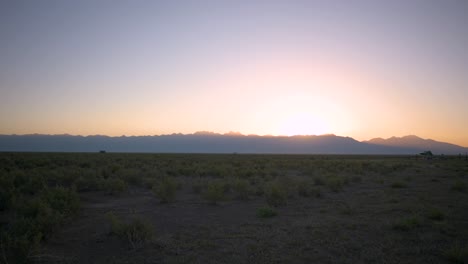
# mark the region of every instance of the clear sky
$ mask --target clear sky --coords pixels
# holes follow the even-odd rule
[[[142,0],[128,1],[6,0],[0,2],[0,134],[22,134],[37,133],[58,134],[153,135],[204,130],[222,133],[235,130],[245,134],[280,135],[332,133],[361,140],[377,137],[403,136],[410,134],[468,146],[468,1],[460,0],[344,1],[281,1],[223,0],[173,1]]]

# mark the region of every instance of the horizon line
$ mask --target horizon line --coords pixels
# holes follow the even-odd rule
[[[59,133],[55,134],[41,133],[24,133],[22,134],[18,133],[4,134],[0,134],[0,136],[32,136],[36,135],[53,136],[66,136],[89,137],[97,136],[114,138],[119,137],[143,137],[166,136],[181,135],[185,136],[190,135],[209,135],[232,136],[242,136],[247,137],[247,136],[270,137],[289,137],[312,136],[329,136],[346,137],[350,136],[342,136],[331,133],[319,134],[300,134],[294,135],[272,134],[247,134],[236,132],[231,131],[226,133],[222,133],[207,131],[197,131],[192,133],[184,133],[178,132],[170,133],[154,134],[128,135],[124,134],[120,135],[92,134],[79,134]]]
[[[70,133],[54,134],[33,133],[25,134],[0,134],[0,136],[62,136],[85,137],[106,137],[111,138],[134,137],[148,137],[171,136],[189,136],[193,135],[197,136],[207,136],[214,135],[212,136],[250,137],[248,136],[257,137],[284,138],[303,137],[315,137],[332,136],[339,137],[350,138],[359,142],[364,143],[371,140],[376,139],[381,139],[386,140],[396,138],[415,137],[424,140],[430,140],[459,146],[464,148],[468,148],[468,146],[465,146],[449,142],[443,141],[439,141],[434,139],[428,138],[423,138],[419,136],[412,134],[400,136],[392,136],[387,138],[379,137],[373,137],[369,139],[365,140],[358,140],[352,137],[348,136],[337,135],[333,133],[319,134],[309,134],[287,135],[263,134],[244,134],[240,132],[234,131],[230,131],[225,133],[221,133],[209,131],[198,131],[191,133],[176,133],[164,134],[142,135],[124,135],[116,136],[100,134],[68,134]]]
[[[144,134],[136,135],[138,134],[129,135],[125,134],[119,135],[93,134],[82,134],[60,133],[9,133],[11,134],[3,133],[5,134],[0,133],[0,136],[37,136],[41,135],[46,136],[66,136],[87,137],[91,137],[96,136],[116,138],[119,137],[143,137],[166,136],[181,135],[185,136],[190,135],[209,135],[232,136],[242,136],[247,137],[247,136],[270,137],[298,137],[321,136],[332,136],[350,138],[354,138],[350,136],[338,135],[333,133],[315,134],[296,134],[292,135],[276,134],[255,134],[253,133],[247,134],[235,131],[230,131],[225,133],[206,131],[201,130],[190,133],[175,132],[173,133],[149,134]],[[392,136],[387,138],[379,137],[372,137],[369,139],[360,141],[360,142],[367,141],[374,139],[385,139],[409,137],[417,137],[426,140],[435,140],[428,138],[423,138],[419,136],[412,134],[397,136]]]

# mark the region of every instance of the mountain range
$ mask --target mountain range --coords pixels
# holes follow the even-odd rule
[[[153,136],[128,136],[114,137],[98,135],[92,136],[54,135],[33,134],[29,135],[0,135],[0,151],[29,152],[96,152],[102,150],[109,152],[141,152],[164,153],[261,153],[284,154],[383,154],[400,155],[417,154],[423,151],[429,150],[436,154],[444,154],[455,155],[467,153],[468,149],[457,145],[420,138],[416,136],[394,137],[386,139],[378,138],[360,142],[352,138],[333,135],[277,136],[244,135],[234,132],[223,134],[202,131],[191,134],[177,134]]]

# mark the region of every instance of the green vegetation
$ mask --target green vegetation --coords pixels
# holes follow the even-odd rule
[[[173,179],[169,177],[165,177],[159,181],[154,185],[152,189],[157,198],[160,199],[161,203],[166,203],[173,202],[175,198],[178,185],[176,181]]]
[[[409,231],[413,229],[421,226],[421,221],[420,217],[416,216],[413,216],[409,217],[401,219],[395,223],[394,222],[393,229],[401,231]]]
[[[0,238],[2,249],[3,261],[7,263],[28,263],[33,256],[38,252],[39,246],[41,241],[48,238],[53,231],[63,223],[65,219],[76,214],[80,206],[80,202],[76,193],[72,190],[61,187],[56,187],[52,188],[45,188],[38,193],[35,197],[30,197],[19,194],[14,197],[13,212],[13,218],[9,226],[2,227]]]
[[[226,186],[223,182],[217,181],[212,181],[207,184],[205,189],[202,193],[202,197],[206,200],[212,204],[217,204],[221,201],[225,199],[225,194]]]
[[[427,217],[432,220],[439,221],[440,221],[444,220],[445,216],[443,212],[441,210],[434,208],[428,211]]]
[[[117,217],[111,212],[107,214],[107,216],[110,222],[110,233],[115,235],[124,241],[125,241],[134,249],[141,248],[145,244],[152,240],[154,234],[154,230],[152,225],[148,221],[138,217],[133,218],[130,223],[126,223]]]
[[[437,241],[464,240],[468,233],[461,225],[466,217],[466,202],[461,197],[467,190],[465,175],[468,170],[466,161],[448,157],[425,160],[406,157],[291,155],[128,154],[120,153],[93,154],[71,153],[0,153],[0,263],[32,263],[45,254],[43,250],[61,229],[68,231],[80,215],[88,216],[90,208],[100,213],[96,219],[102,219],[102,206],[117,206],[104,211],[119,211],[118,217],[112,213],[108,215],[111,236],[98,237],[99,241],[120,240],[131,249],[137,249],[152,241],[154,236],[153,224],[143,219],[155,219],[156,214],[170,217],[174,213],[192,219],[200,219],[195,213],[208,212],[206,221],[224,221],[229,218],[234,223],[243,223],[233,229],[206,231],[197,228],[207,226],[206,222],[196,223],[197,231],[179,229],[185,220],[175,223],[155,241],[165,247],[162,253],[199,251],[202,241],[218,241],[228,244],[251,239],[259,234],[268,234],[274,237],[277,233],[302,232],[301,226],[310,226],[307,234],[291,235],[280,247],[305,250],[301,245],[314,245],[314,241],[305,241],[312,237],[331,244],[325,230],[336,230],[335,225],[352,226],[357,235],[375,230],[407,244],[412,230],[418,233],[430,232]],[[442,254],[456,264],[466,260],[466,247],[455,246]],[[251,219],[253,211],[261,219],[276,216],[281,207],[281,215],[272,222]],[[387,219],[397,219],[400,215],[410,214],[390,225],[393,229],[405,232],[395,232],[385,227]],[[174,203],[169,206],[143,202],[152,199],[153,194],[160,203]],[[126,217],[129,213],[133,215],[141,203],[140,217]],[[273,222],[279,225],[277,230],[270,232]],[[410,184],[412,188],[408,188],[403,192],[393,189],[404,188]],[[267,244],[265,236],[256,242]],[[89,205],[100,202],[97,208]],[[425,195],[433,191],[438,195]],[[79,214],[81,204],[85,210]],[[294,223],[291,227],[283,221]],[[347,235],[338,233],[345,240]],[[376,218],[376,222],[365,221]],[[273,257],[279,257],[267,250]],[[232,239],[228,243],[222,239]]]
[[[345,181],[344,179],[334,175],[332,176],[331,176],[327,179],[326,184],[327,187],[334,192],[338,192],[342,190],[345,183]]]
[[[285,205],[287,201],[287,193],[284,186],[275,181],[270,183],[266,185],[265,194],[266,200],[269,205],[275,207],[283,205]]]
[[[459,244],[461,243],[456,243],[450,248],[444,251],[444,255],[449,261],[453,263],[460,264],[468,263],[468,246],[463,246]]]
[[[405,188],[406,186],[406,184],[400,181],[395,181],[397,182],[393,182],[391,185],[391,188]]]
[[[261,207],[257,209],[257,216],[260,218],[269,218],[273,217],[277,215],[277,213],[273,208],[269,207]]]
[[[317,197],[315,198],[321,197],[322,193],[320,188],[315,186],[314,185],[312,181],[308,180],[302,180],[297,183],[297,189],[299,196],[306,197]]]
[[[248,181],[244,179],[238,178],[237,178],[233,181],[232,186],[232,188],[234,192],[237,199],[246,200],[248,199],[251,192],[250,187],[250,185]]]
[[[104,182],[104,188],[108,194],[113,195],[118,195],[126,191],[128,187],[126,182],[121,179],[117,178],[115,179],[109,179],[105,181]]]
[[[466,192],[467,190],[467,186],[465,182],[461,180],[457,180],[452,186],[451,189],[455,191],[462,192]]]

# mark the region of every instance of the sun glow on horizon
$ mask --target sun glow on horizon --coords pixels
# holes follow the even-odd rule
[[[282,120],[279,125],[279,134],[288,136],[303,135],[320,135],[327,134],[331,133],[330,128],[326,120],[324,120],[318,116],[312,114],[301,112],[299,112],[294,114],[287,116],[285,120]]]
[[[468,128],[467,51],[466,17],[467,3],[384,1],[377,3],[318,0],[311,1],[200,1],[195,5],[173,1],[116,1],[112,4],[77,1],[57,1],[39,4],[7,2],[0,9],[0,35],[3,41],[0,53],[0,134],[23,134],[136,135],[188,134],[198,131],[212,131],[218,133],[238,131],[244,134],[271,135],[308,135],[333,134],[352,137],[358,140],[414,134],[419,136],[468,146]]]

